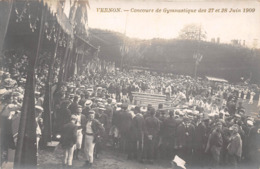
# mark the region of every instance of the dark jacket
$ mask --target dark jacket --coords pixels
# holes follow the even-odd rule
[[[145,129],[145,122],[144,118],[141,114],[137,114],[133,119],[132,123],[132,127],[133,139],[142,139],[142,137],[144,133]]]
[[[128,133],[130,130],[132,123],[131,125],[132,121],[132,116],[129,112],[125,110],[121,110],[119,114],[118,121],[119,119],[118,124],[118,128],[122,135],[123,134]]]
[[[210,146],[222,147],[223,143],[223,139],[222,134],[218,132],[215,130],[213,130],[213,131],[210,138]]]
[[[94,138],[94,142],[96,142],[98,137],[103,134],[105,130],[101,123],[97,120],[95,119],[93,119],[92,122],[91,127],[93,131]],[[82,122],[83,130],[84,131],[82,131],[85,136],[86,132],[86,129],[87,119],[84,125]]]
[[[207,129],[206,125],[202,122],[196,127],[195,132],[195,147],[199,149],[205,149],[207,144],[208,136]]]
[[[160,131],[160,120],[157,118],[153,116],[150,116],[146,118],[145,121],[145,135],[153,135],[151,136],[155,137],[157,136],[159,131]]]
[[[65,124],[63,128],[62,127],[61,137],[60,144],[61,142],[62,148],[65,148],[63,149],[68,148],[72,147],[75,143],[76,145],[77,137],[77,131],[78,127],[74,123],[70,122],[66,124]]]
[[[96,118],[102,125],[103,123],[103,127],[106,128],[107,128],[108,122],[108,118],[106,114],[102,113],[100,114],[98,114],[97,113]]]
[[[71,112],[69,109],[65,108],[60,108],[59,110],[58,108],[57,114],[57,118],[56,123],[59,131],[60,130],[61,130],[64,125],[70,122]]]
[[[176,131],[177,123],[175,119],[171,117],[169,117],[163,122],[164,130],[160,130],[162,131],[162,136],[174,136]]]
[[[74,102],[73,101],[69,107],[70,110],[72,114],[76,114],[78,106],[78,103]]]
[[[86,116],[83,114],[81,114],[81,122],[80,123],[82,128],[84,128],[85,125],[86,127],[87,120]]]
[[[84,114],[87,118],[89,114],[89,111],[92,109],[90,107],[86,107],[82,110],[82,114]]]
[[[108,105],[107,104],[105,113],[108,117],[108,121],[111,125],[112,122],[113,114],[113,107],[112,109],[111,105]]]
[[[182,123],[177,127],[176,134],[176,146],[180,148],[181,147],[193,147],[195,129],[194,125],[190,124],[188,125],[184,123]]]

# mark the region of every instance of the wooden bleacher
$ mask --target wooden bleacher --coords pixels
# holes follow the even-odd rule
[[[172,103],[171,102],[166,100],[166,95],[157,94],[145,93],[134,92],[132,93],[133,95],[133,100],[135,105],[143,105],[148,106],[146,105],[150,104],[155,108],[157,109],[159,104],[161,103],[163,104],[163,108],[165,109],[170,108]]]

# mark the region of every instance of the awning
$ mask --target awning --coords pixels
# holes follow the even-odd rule
[[[44,4],[47,5],[48,8],[52,14],[56,16],[57,20],[57,21],[63,30],[64,31],[69,35],[70,35],[72,38],[74,34],[73,30],[73,27],[70,21],[70,20],[65,14],[63,10],[60,2],[55,0],[44,0]]]
[[[220,78],[213,77],[207,76],[206,75],[206,79],[210,81],[220,82],[227,83],[228,83],[228,81],[224,79]]]

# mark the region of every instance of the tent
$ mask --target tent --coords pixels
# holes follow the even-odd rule
[[[206,75],[206,79],[209,81],[217,82],[228,83],[228,81],[224,79],[220,78],[213,77],[207,76]]]

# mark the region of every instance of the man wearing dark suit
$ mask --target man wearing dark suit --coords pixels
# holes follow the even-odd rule
[[[79,103],[78,105],[79,100],[79,96],[74,96],[74,97],[73,101],[69,107],[70,110],[72,114],[76,114],[77,110]]]
[[[186,161],[191,162],[192,158],[193,141],[195,128],[193,124],[190,123],[190,119],[188,117],[184,117],[183,120],[183,122],[177,127],[176,134],[176,144],[178,148],[178,156],[179,156]]]
[[[122,107],[122,109],[119,114],[118,118],[118,126],[119,132],[121,136],[120,145],[121,145],[121,149],[123,152],[128,151],[128,141],[130,140],[129,136],[130,136],[132,121],[132,116],[127,109],[129,104],[123,103],[121,107]]]
[[[106,108],[101,107],[100,106],[96,112],[95,116],[95,120],[96,119],[100,122],[105,129],[105,131],[107,131],[108,119],[107,115],[104,113],[105,109]],[[98,156],[101,152],[103,148],[103,144],[105,144],[107,140],[107,135],[106,135],[107,133],[106,132],[102,133],[102,134],[101,138],[96,141],[95,150],[95,157],[98,158]]]
[[[170,111],[169,113],[170,117],[167,118],[162,122],[164,127],[163,126],[163,131],[161,128],[162,144],[162,152],[161,152],[164,157],[168,157],[171,158],[173,157],[173,153],[172,155],[175,139],[175,135],[177,124],[177,123],[173,115],[174,114],[173,111]]]
[[[74,150],[77,139],[77,130],[78,128],[76,124],[77,117],[74,115],[71,116],[71,120],[69,123],[65,124],[62,130],[61,134],[61,138],[60,142],[63,149],[64,149],[64,153],[63,166],[64,167],[68,166],[70,168],[72,167],[72,163],[73,155]]]
[[[56,114],[57,114],[57,117],[55,122],[56,126],[55,124],[56,133],[57,132],[59,133],[64,125],[68,123],[69,121],[70,123],[71,112],[68,108],[70,104],[71,104],[69,100],[67,100],[63,102],[62,101],[61,108],[59,108]]]
[[[199,165],[203,166],[205,163],[206,154],[205,153],[205,149],[206,147],[209,134],[209,118],[204,118],[198,125],[195,130],[195,161],[197,165]]]
[[[150,111],[150,116],[148,116],[145,120],[145,126],[144,143],[144,160],[148,160],[151,163],[155,162],[154,161],[154,151],[156,146],[156,142],[158,135],[158,133],[160,129],[160,121],[159,119],[155,117],[155,110],[154,108],[150,108],[149,113]]]
[[[107,134],[108,134],[110,130],[110,129],[112,126],[113,111],[113,109],[111,105],[112,99],[108,99],[108,103],[105,108],[106,110],[105,109],[105,114],[106,114],[108,118],[107,131],[106,130]]]
[[[142,157],[143,147],[143,143],[145,127],[145,121],[143,116],[140,111],[140,107],[138,106],[136,106],[134,113],[135,113],[135,117],[133,118],[132,125],[132,129],[131,131],[132,135],[133,147],[132,151],[129,152],[132,153],[128,155],[132,156],[133,155],[135,159],[136,157],[138,161],[140,161]]]

